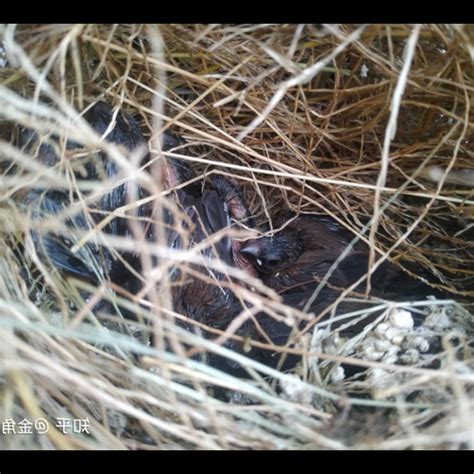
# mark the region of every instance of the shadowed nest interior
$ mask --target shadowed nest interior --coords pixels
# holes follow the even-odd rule
[[[51,424],[47,435],[0,435],[3,448],[149,449],[160,448],[260,449],[305,448],[472,448],[473,319],[474,180],[472,134],[474,31],[470,25],[160,25],[23,25],[2,27],[0,86],[0,336],[0,421],[46,418]],[[284,225],[278,217],[289,211],[335,222],[366,249],[369,271],[388,262],[404,276],[396,283],[420,282],[431,290],[406,302],[369,294],[366,282],[342,293],[334,305],[307,312],[243,267],[222,258],[223,246],[237,255],[245,239],[271,236]],[[215,224],[216,235],[195,237],[202,224],[181,196],[194,186],[198,193],[216,191],[233,225]],[[87,110],[100,102],[110,104],[116,121],[130,116],[144,138],[118,147],[103,128],[87,126]],[[95,280],[58,271],[39,249],[40,236],[53,234],[85,264],[84,275],[94,274]],[[221,310],[226,327],[195,315],[184,303],[180,285],[188,283],[200,313],[231,293],[239,311]],[[251,226],[219,188],[223,177],[235,186],[252,219]],[[47,192],[59,192],[67,204],[42,217],[33,208]],[[90,433],[64,433],[54,423],[59,418],[88,419]],[[291,332],[291,344],[264,336],[267,324],[277,324]],[[104,210],[102,204],[114,187],[127,194],[117,209]],[[115,170],[90,173],[90,158],[108,157]],[[51,148],[50,159],[25,143],[25,133]],[[174,181],[164,160],[185,164],[182,178]],[[260,365],[264,351],[277,353],[269,367]],[[115,267],[134,278],[108,278]],[[258,337],[248,337],[242,328],[256,326]],[[127,230],[121,233],[110,229],[125,221]],[[219,208],[212,194],[207,209]]]

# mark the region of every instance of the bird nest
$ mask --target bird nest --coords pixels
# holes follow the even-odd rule
[[[0,44],[1,196],[0,283],[1,299],[0,446],[4,448],[165,449],[472,448],[473,325],[469,307],[474,295],[473,245],[474,187],[472,124],[474,33],[470,26],[430,25],[163,25],[158,28],[135,25],[24,25],[2,27]],[[111,180],[78,180],[67,154],[66,139],[103,149],[117,162],[119,179],[139,182],[158,206],[167,206],[169,192],[159,187],[160,167],[141,170],[139,158],[103,141],[76,122],[77,114],[99,99],[138,118],[154,164],[170,155],[188,162],[200,178],[223,175],[239,185],[256,226],[230,229],[239,240],[264,227],[272,233],[276,214],[283,210],[331,217],[369,247],[369,270],[387,260],[410,278],[426,281],[438,296],[402,302],[377,299],[377,317],[347,338],[317,314],[291,308],[257,278],[235,271],[229,288],[245,302],[248,311],[237,316],[244,319],[263,311],[297,331],[296,320],[311,322],[295,344],[274,350],[300,356],[300,362],[288,372],[263,365],[243,351],[231,352],[225,342],[234,338],[250,348],[260,343],[234,335],[238,322],[226,328],[213,328],[212,337],[187,329],[173,301],[169,270],[177,264],[183,268],[200,258],[197,250],[173,252],[159,242],[153,246],[137,232],[125,238],[103,234],[99,225],[77,235],[76,250],[93,237],[118,253],[133,250],[146,258],[147,290],[131,298],[124,289],[64,277],[44,264],[31,240],[32,217],[24,197],[33,189],[61,189],[85,196],[82,205],[110,190]],[[18,144],[18,135],[24,126],[42,135],[57,135],[60,165],[47,166]],[[206,363],[205,353],[217,354],[246,366],[249,377],[239,377]],[[181,148],[167,154],[161,150],[163,131],[183,139]],[[118,311],[94,311],[100,299],[127,309],[135,318],[121,318]],[[56,215],[43,224],[59,230],[65,216]],[[422,315],[423,325],[413,326],[414,315]],[[360,369],[348,375],[347,364]]]

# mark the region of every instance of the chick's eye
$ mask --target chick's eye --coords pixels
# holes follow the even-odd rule
[[[265,262],[267,266],[273,267],[278,265],[279,261],[278,259],[270,259]]]

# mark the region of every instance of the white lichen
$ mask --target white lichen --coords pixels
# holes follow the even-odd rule
[[[331,380],[334,384],[335,383],[339,382],[345,379],[345,371],[343,367],[339,366],[338,365],[331,373]]]
[[[397,309],[391,313],[389,319],[393,326],[402,329],[412,329],[414,326],[414,321],[411,313],[405,310],[401,309]]]
[[[363,63],[361,67],[360,74],[360,75],[362,78],[366,78],[368,75],[368,73],[369,69],[365,63]]]
[[[0,42],[0,68],[5,68],[8,64],[7,54],[6,51],[5,46],[3,41],[1,44]]]

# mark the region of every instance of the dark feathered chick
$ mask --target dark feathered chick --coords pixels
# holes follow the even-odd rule
[[[229,326],[244,310],[242,303],[228,286],[234,280],[223,273],[211,269],[205,264],[212,259],[218,259],[230,266],[241,268],[254,276],[255,272],[248,259],[239,251],[244,242],[224,236],[214,244],[201,252],[203,264],[187,265],[192,269],[192,273],[183,269],[175,274],[176,284],[172,288],[173,305],[175,310],[188,318],[188,323],[177,322],[189,330],[198,332],[214,340],[218,336],[213,330],[226,331]],[[189,243],[191,247],[201,243],[216,233],[232,227],[235,222],[244,222],[247,227],[253,228],[254,224],[240,189],[237,184],[221,176],[213,176],[200,184],[200,193],[191,196],[185,193],[177,193],[177,199],[187,217],[192,221],[193,227]],[[291,330],[285,323],[277,321],[264,313],[258,315],[258,328],[253,319],[247,319],[234,333],[243,340],[227,339],[225,346],[269,366],[276,367],[280,359],[275,351],[246,346],[249,340],[282,346],[286,344]],[[249,376],[245,368],[230,360],[208,353],[208,363],[215,367],[238,376]],[[291,356],[287,358],[282,370],[292,367],[295,363],[295,358]],[[174,242],[175,248],[180,248],[183,244],[177,236]],[[194,320],[202,325],[193,325]],[[195,272],[199,272],[200,276],[196,276]],[[189,172],[184,174],[189,177]]]
[[[264,237],[247,241],[241,249],[241,253],[251,259],[261,279],[270,287],[280,292],[304,287],[309,284],[320,281],[334,262],[338,259],[351,242],[353,235],[332,219],[325,217],[320,217],[309,215],[292,216],[286,213],[275,221],[275,227],[284,227],[272,236]],[[335,285],[340,284],[345,287],[357,280],[363,273],[363,267],[367,265],[368,251],[363,244],[358,243],[349,250],[348,254],[341,262],[329,281]]]
[[[252,261],[262,281],[281,294],[285,303],[299,309],[305,308],[312,312],[318,314],[334,303],[344,291],[366,274],[368,270],[369,248],[365,243],[359,241],[350,248],[346,256],[339,262],[324,286],[319,287],[320,283],[353,240],[353,235],[331,218],[301,214],[297,216],[285,213],[282,218],[276,220],[276,226],[283,227],[272,236],[249,240],[240,251]],[[406,301],[424,298],[430,295],[443,296],[440,292],[423,282],[410,277],[397,267],[386,260],[371,276],[371,296],[396,301]],[[372,304],[364,298],[350,300],[345,300],[336,307],[336,314],[346,313],[370,307]],[[367,287],[365,280],[352,291],[363,293]],[[361,329],[361,325],[351,328],[351,334]],[[319,289],[318,295],[313,299],[315,289]],[[365,319],[364,325],[370,321]],[[418,268],[418,274],[423,272]]]
[[[349,248],[354,236],[331,218],[301,214],[297,216],[286,212],[275,221],[275,228],[281,228],[272,236],[249,240],[241,247],[241,252],[252,261],[258,275],[267,285],[280,293],[285,303],[300,310],[305,309],[317,315],[325,311],[325,320],[332,315],[345,314],[372,308],[377,302],[363,297],[359,298],[340,299],[342,293],[368,272],[369,249],[365,243],[359,241]],[[406,301],[425,298],[430,295],[445,297],[446,295],[421,281],[410,277],[394,265],[386,261],[371,275],[371,291],[369,296],[398,301]],[[380,315],[380,312],[369,311],[366,317],[339,331],[343,337],[351,337],[360,332],[370,322]],[[360,367],[346,365],[346,374],[353,374],[361,371]],[[290,337],[290,328],[280,327],[282,339]],[[298,362],[299,357],[290,357],[286,362],[287,369]],[[423,314],[413,313],[415,324],[422,324]],[[319,285],[330,269],[333,273],[323,287]],[[366,280],[353,291],[365,292]],[[332,323],[332,328],[340,328],[347,320]],[[347,248],[347,255],[338,262],[336,269],[332,267]],[[269,334],[275,331],[273,321],[266,327]],[[427,277],[426,273],[420,268],[416,268],[416,273]],[[330,312],[326,310],[338,300],[337,306]],[[298,328],[303,329],[303,323]]]
[[[329,278],[329,283],[344,290],[361,278],[368,270],[369,247],[359,240],[352,246],[354,235],[331,218],[304,214],[297,216],[285,213],[283,217],[276,220],[276,226],[283,227],[272,236],[249,240],[241,247],[241,252],[252,261],[261,279],[269,286],[282,293],[310,287],[314,288],[326,275],[331,266],[339,259],[339,263]],[[384,262],[374,273],[371,278],[372,294],[390,299],[406,298],[416,295],[424,295],[428,292],[437,293],[434,289],[423,283],[405,276],[403,272],[388,262]],[[339,258],[347,249],[347,254],[343,259]],[[362,291],[363,285],[357,289]]]
[[[179,272],[174,272],[174,284],[172,288],[173,305],[175,310],[189,319],[214,329],[225,331],[231,322],[243,309],[241,304],[229,287],[234,280],[224,273],[211,268],[211,260],[219,260],[230,266],[245,268],[235,243],[225,232],[234,225],[234,220],[246,219],[247,223],[251,220],[244,202],[234,184],[224,179],[210,180],[202,184],[201,194],[197,197],[179,194],[179,202],[192,224],[191,233],[188,244],[191,249],[206,240],[211,241],[216,233],[221,232],[221,238],[212,245],[207,246],[199,253],[203,264],[193,263],[181,268]],[[177,234],[173,244],[173,248],[183,248],[184,243]],[[191,331],[198,331],[197,327],[191,323],[183,325]],[[226,346],[238,349],[239,344],[229,341]],[[217,336],[203,329],[199,331],[212,338]],[[215,365],[216,358],[211,357],[210,363]],[[231,366],[222,365],[228,370]]]
[[[98,243],[89,242],[73,253],[71,249],[77,242],[79,233],[88,230],[105,218],[107,214],[127,203],[127,184],[120,184],[102,196],[90,206],[87,213],[79,211],[64,222],[64,227],[56,232],[46,233],[35,231],[31,234],[38,254],[42,260],[49,263],[60,272],[95,283],[107,277],[116,282],[122,282],[125,277],[123,264],[112,253],[108,248]],[[85,118],[96,132],[102,135],[107,131],[105,139],[112,143],[119,145],[129,152],[146,143],[136,119],[122,112],[116,114],[111,106],[103,102],[98,102],[85,114]],[[26,192],[25,202],[30,206],[34,220],[60,213],[77,201],[75,195],[68,191],[36,189]],[[47,166],[54,166],[59,160],[57,153],[59,149],[58,137],[51,137],[49,143],[40,143],[35,132],[25,128],[20,134],[20,144]],[[102,152],[88,154],[83,164],[84,173],[79,172],[75,173],[76,180],[86,179],[93,180],[105,177],[113,180],[118,174],[117,165]],[[122,217],[115,217],[102,230],[107,234],[125,236],[129,234],[127,219]],[[79,145],[68,141],[66,149],[80,151]],[[139,208],[137,214],[142,216],[145,212],[144,208]]]
[[[215,245],[214,249],[208,248],[205,252],[207,257],[213,256],[222,260],[227,264],[252,271],[248,261],[240,252],[241,242],[227,236],[223,230],[232,228],[240,223],[252,228],[254,224],[241,192],[237,184],[221,176],[214,175],[202,181],[196,181],[175,193],[175,199],[182,212],[192,223],[190,245],[192,246],[210,237],[217,232],[221,232],[222,237]],[[196,175],[187,164],[175,159],[169,160],[165,169],[166,176],[165,181],[169,185],[175,186],[194,179]],[[173,248],[181,248],[183,244],[178,233],[170,232],[168,241]],[[173,227],[174,217],[168,212],[164,219]]]

